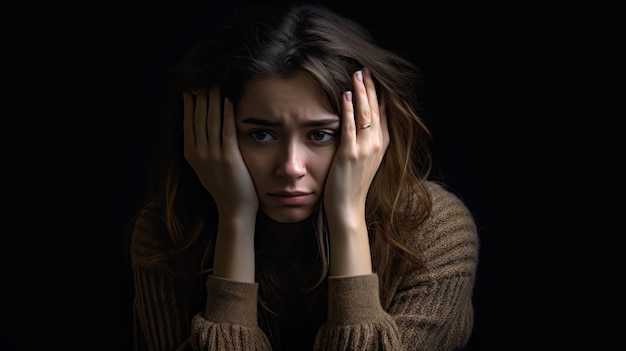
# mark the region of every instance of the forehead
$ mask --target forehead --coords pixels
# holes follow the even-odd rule
[[[268,117],[277,118],[290,116],[294,117],[298,116],[302,117],[311,116],[334,114],[331,109],[329,100],[324,91],[308,72],[300,71],[295,76],[288,79],[281,79],[274,77],[269,77],[253,80],[246,83],[242,96],[239,102],[238,114],[243,116]]]

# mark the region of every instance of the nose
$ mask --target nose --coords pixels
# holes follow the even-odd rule
[[[291,143],[284,148],[279,163],[276,170],[276,174],[290,180],[294,180],[305,176],[307,173],[305,165],[305,151],[295,143]]]

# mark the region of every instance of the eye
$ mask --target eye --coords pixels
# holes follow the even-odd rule
[[[273,139],[273,137],[269,132],[262,130],[256,130],[258,131],[253,131],[248,134],[256,141],[261,142],[266,142],[272,139]]]
[[[313,132],[309,135],[312,140],[316,142],[322,143],[326,143],[333,140],[334,136],[333,132],[318,130]]]

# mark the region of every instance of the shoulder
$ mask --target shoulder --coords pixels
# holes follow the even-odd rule
[[[427,261],[436,260],[442,256],[451,256],[458,255],[469,259],[473,261],[477,259],[478,249],[478,236],[476,224],[470,210],[458,195],[449,190],[444,185],[430,181],[425,184],[429,190],[432,201],[432,209],[430,215],[420,228],[419,235],[412,238],[414,241],[411,246],[416,245],[425,256]]]
[[[160,255],[170,250],[170,242],[162,208],[155,203],[150,203],[139,211],[135,216],[131,227],[130,240],[130,253],[133,266],[142,265],[147,265],[150,259]]]
[[[432,201],[432,211],[429,220],[430,224],[435,226],[456,225],[460,225],[468,227],[468,229],[475,232],[475,225],[473,217],[469,209],[459,196],[446,188],[444,185],[429,180],[426,184],[429,190]]]

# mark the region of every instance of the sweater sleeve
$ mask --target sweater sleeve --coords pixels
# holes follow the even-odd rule
[[[478,257],[478,239],[476,226],[471,215],[460,199],[433,182],[431,186],[433,201],[433,210],[431,216],[423,225],[418,235],[411,236],[405,244],[421,251],[425,260],[425,265],[422,269],[410,271],[398,278],[391,289],[395,292],[391,300],[381,303],[379,296],[378,278],[376,274],[354,277],[329,277],[329,300],[328,319],[317,334],[315,350],[418,350],[459,350],[468,342],[473,325],[472,296]]]
[[[314,350],[402,350],[398,328],[391,316],[382,309],[379,298],[378,289],[378,278],[376,274],[351,277],[328,277],[328,314],[327,321],[318,331],[315,343]]]
[[[247,283],[232,281],[212,276],[209,276],[206,281],[207,291],[207,301],[204,315],[196,314],[192,321],[192,329],[190,344],[194,350],[272,350],[269,341],[257,324],[257,303],[258,283]]]

